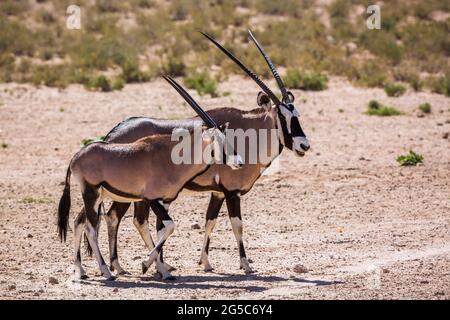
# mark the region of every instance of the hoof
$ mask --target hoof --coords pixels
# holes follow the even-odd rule
[[[142,274],[145,274],[147,272],[148,268],[145,264],[146,263],[143,263],[141,264],[142,268]]]
[[[205,267],[204,270],[204,272],[211,272],[215,269],[213,267],[209,266],[210,267]]]
[[[118,273],[118,275],[123,276],[130,276],[131,274],[131,273],[125,270],[122,270],[122,271]]]
[[[115,281],[116,279],[116,277],[115,276],[111,276],[107,278],[106,281]]]
[[[256,272],[255,270],[251,269],[247,270],[245,270],[245,274],[252,274]]]
[[[90,278],[86,275],[83,275],[78,279],[82,280],[86,280]]]

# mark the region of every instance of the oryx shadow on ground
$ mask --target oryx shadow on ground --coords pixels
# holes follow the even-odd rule
[[[91,279],[80,281],[79,284],[93,285],[97,285],[116,288],[154,288],[175,290],[180,289],[220,289],[241,290],[251,292],[262,292],[274,287],[267,285],[271,283],[284,282],[304,283],[307,286],[325,286],[337,284],[341,284],[344,282],[338,281],[315,279],[307,279],[300,277],[287,277],[252,274],[241,274],[209,273],[204,275],[185,275],[177,276],[175,280],[165,281],[160,280],[152,276],[123,276],[119,277],[114,281],[108,281],[101,279]]]

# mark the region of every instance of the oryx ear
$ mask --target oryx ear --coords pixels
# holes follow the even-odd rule
[[[257,103],[258,105],[266,110],[270,110],[271,106],[271,102],[267,94],[261,91],[258,94],[257,99]]]
[[[293,103],[295,99],[295,98],[291,91],[287,91],[287,95],[289,98],[291,103]]]

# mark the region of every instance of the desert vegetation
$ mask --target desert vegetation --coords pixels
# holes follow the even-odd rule
[[[450,20],[448,15],[450,5],[447,1],[431,0],[426,2],[415,0],[384,1],[381,5],[382,30],[370,30],[365,27],[367,0],[339,0],[316,3],[312,0],[270,1],[266,0],[192,1],[135,0],[126,2],[117,0],[78,1],[81,10],[81,30],[66,29],[66,9],[71,1],[41,0],[4,0],[0,4],[0,82],[22,82],[63,88],[72,83],[83,84],[86,88],[105,91],[120,89],[127,83],[148,81],[163,72],[178,76],[196,77],[201,74],[210,79],[222,79],[239,72],[234,65],[202,38],[198,30],[206,31],[228,46],[264,78],[269,73],[256,49],[249,45],[246,29],[251,28],[270,53],[275,63],[281,67],[289,68],[284,74],[286,81],[294,87],[309,90],[320,90],[326,87],[326,75],[337,75],[346,77],[356,84],[371,87],[380,87],[399,82],[417,91],[425,89],[445,95],[450,95],[449,38]]]
[[[403,113],[395,108],[391,106],[384,105],[376,100],[371,100],[368,105],[368,110],[364,113],[368,115],[387,117],[385,116],[393,116],[402,115]]]
[[[408,154],[402,155],[401,154],[398,158],[397,156],[397,162],[402,166],[414,166],[418,164],[423,162],[423,156],[420,154],[413,152],[415,151],[410,150]]]

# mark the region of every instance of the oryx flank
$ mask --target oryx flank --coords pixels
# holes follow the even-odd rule
[[[256,130],[266,129],[269,133],[275,131],[280,145],[274,150],[269,148],[268,152],[272,160],[276,158],[285,146],[299,156],[303,156],[310,146],[308,141],[300,125],[300,115],[293,103],[295,98],[292,93],[288,91],[270,59],[253,36],[249,30],[250,36],[265,59],[282,93],[281,101],[257,76],[235,57],[207,34],[203,34],[231,59],[256,82],[263,91],[258,94],[257,101],[260,108],[249,111],[244,111],[233,108],[220,108],[207,112],[219,125],[229,121],[229,129]],[[244,269],[246,273],[252,272],[245,251],[243,241],[243,232],[240,201],[242,196],[248,192],[270,162],[259,162],[250,165],[244,158],[245,165],[238,172],[232,171],[229,167],[215,163],[209,169],[186,184],[185,188],[194,191],[211,191],[211,196],[206,215],[205,234],[199,264],[203,265],[205,271],[212,270],[208,257],[210,239],[221,205],[226,201],[229,217],[231,221],[233,232],[237,241],[240,259],[240,267]],[[119,143],[130,143],[144,136],[159,133],[169,133],[175,128],[192,128],[199,121],[194,118],[182,120],[169,120],[140,117],[132,117],[120,123],[107,134],[105,141]],[[111,269],[121,273],[126,273],[119,264],[117,248],[117,233],[120,222],[129,207],[127,203],[114,202],[106,216],[110,242],[110,249]],[[147,220],[149,212],[148,203],[135,203],[134,222],[140,234],[149,247],[150,233]],[[157,220],[157,226],[158,234],[164,226],[161,221]],[[257,144],[257,148],[268,147]],[[247,143],[246,148],[246,155],[249,155]],[[166,269],[171,269],[169,265],[165,265]]]
[[[148,258],[142,265],[144,273],[157,258],[167,238],[173,233],[175,225],[163,204],[173,201],[182,189],[184,185],[203,172],[210,166],[211,162],[200,161],[195,163],[192,159],[190,164],[174,164],[171,158],[172,149],[178,142],[172,140],[171,135],[157,134],[144,137],[134,142],[127,144],[121,144],[105,142],[96,142],[87,146],[74,155],[67,171],[64,190],[59,204],[58,217],[58,229],[61,240],[66,240],[70,207],[70,175],[74,176],[80,185],[84,204],[84,208],[75,221],[74,234],[75,254],[74,258],[76,278],[87,278],[81,264],[80,246],[83,229],[99,265],[100,270],[103,276],[110,280],[114,279],[104,261],[98,246],[98,229],[101,202],[107,197],[120,203],[143,202],[153,210],[164,228],[159,237],[156,246],[152,249]],[[194,129],[190,131],[191,150],[201,152],[202,157],[209,152],[212,157],[215,149],[213,143],[217,140],[225,141],[224,127],[219,127],[173,79],[166,77],[164,78],[178,91],[200,116],[206,124],[201,135],[194,135]],[[226,155],[229,170],[241,167],[242,161],[238,155]],[[165,279],[171,277],[159,260],[157,268]]]

